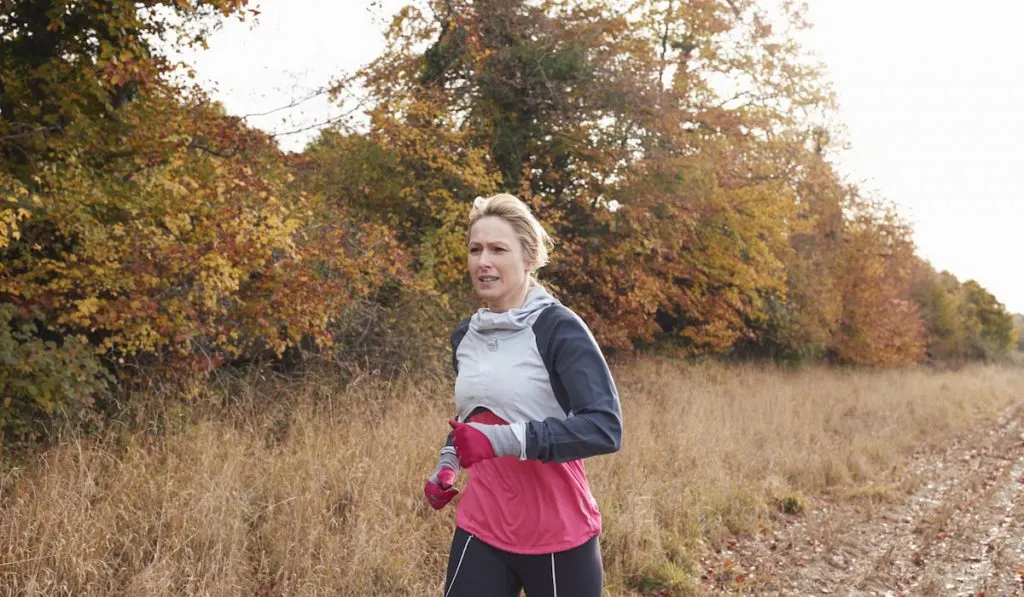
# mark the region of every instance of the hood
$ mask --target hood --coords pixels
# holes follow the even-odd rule
[[[479,309],[472,317],[470,323],[470,328],[479,331],[502,330],[520,330],[530,327],[536,320],[542,310],[549,306],[558,304],[557,300],[546,291],[541,285],[531,288],[522,307],[502,312],[493,312],[486,308]]]

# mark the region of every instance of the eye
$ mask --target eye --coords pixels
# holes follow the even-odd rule
[[[469,248],[469,253],[472,254],[476,254],[480,252],[481,251],[481,247],[475,246]]]

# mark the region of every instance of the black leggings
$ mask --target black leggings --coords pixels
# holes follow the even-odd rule
[[[528,597],[602,597],[603,573],[599,541],[596,536],[580,546],[566,551],[539,555],[524,555],[507,552],[487,544],[460,528],[456,528],[451,547],[445,585],[445,597],[518,597],[523,589]]]

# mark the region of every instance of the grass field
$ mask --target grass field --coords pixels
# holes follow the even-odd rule
[[[165,406],[159,431],[127,428],[96,438],[69,437],[27,464],[0,468],[0,595],[205,595],[226,596],[317,595],[440,595],[455,509],[433,512],[422,498],[422,482],[435,463],[452,408],[449,380],[409,377],[389,382],[365,376],[344,386],[330,375],[310,375],[297,382],[248,376],[199,387],[188,406]],[[648,359],[614,369],[624,405],[625,434],[621,452],[588,461],[586,467],[605,520],[603,547],[609,596],[656,590],[684,596],[692,591],[698,558],[736,533],[755,531],[786,512],[798,516],[805,500],[824,491],[848,499],[894,491],[903,458],[917,448],[943,443],[954,432],[990,419],[1024,396],[1024,369],[981,365],[948,372],[926,369],[858,373],[824,368],[789,371],[749,366],[684,365]]]

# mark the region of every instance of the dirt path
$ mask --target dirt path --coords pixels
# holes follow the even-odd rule
[[[903,489],[881,503],[864,500],[859,503],[814,503],[810,511],[758,536],[740,541],[707,565],[702,587],[705,594],[782,595],[927,596],[1024,597],[1024,407],[1006,412],[993,427],[954,439],[945,451],[916,454],[903,481]]]

